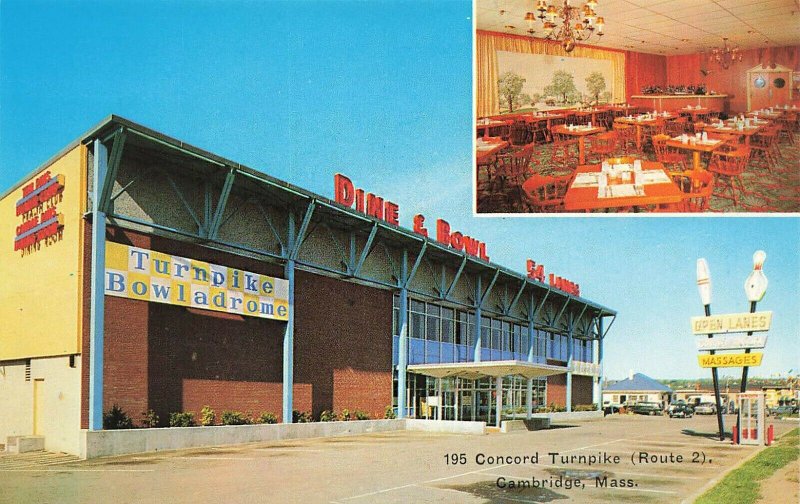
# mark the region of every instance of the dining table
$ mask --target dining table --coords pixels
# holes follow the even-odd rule
[[[492,131],[493,130],[497,130],[497,128],[505,128],[510,126],[514,121],[510,119],[478,119],[476,126],[476,134],[479,135],[490,136]]]
[[[602,176],[602,164],[578,166],[568,188],[564,198],[564,209],[573,212],[581,211],[606,210],[616,208],[625,208],[632,207],[636,210],[649,206],[677,203],[684,199],[684,194],[676,183],[670,177],[662,163],[651,161],[642,161],[641,171],[639,175],[642,181],[641,188],[637,189],[632,183],[610,183],[602,189],[598,180]]]
[[[596,126],[574,126],[571,128],[567,125],[559,125],[552,129],[553,133],[577,137],[579,150],[579,164],[585,164],[585,140],[587,136],[593,135],[605,132],[605,128]]]
[[[510,144],[499,137],[479,137],[476,141],[476,160],[478,164],[484,163]]]
[[[666,112],[655,115],[651,114],[643,114],[636,116],[624,116],[616,118],[614,122],[635,126],[635,133],[637,150],[641,151],[642,147],[642,126],[652,126],[657,125],[667,120],[672,120],[677,118],[676,114]]]
[[[719,139],[709,139],[703,141],[694,136],[687,136],[687,142],[683,142],[680,136],[669,139],[664,143],[670,147],[690,151],[692,152],[693,166],[694,171],[703,169],[701,163],[701,153],[710,153],[722,146],[725,142]]]
[[[680,115],[690,116],[692,122],[697,122],[697,115],[705,115],[709,113],[711,109],[704,107],[697,108],[695,107],[686,107],[679,110]]]
[[[696,128],[700,124],[703,131],[707,132],[740,137],[744,137],[744,143],[748,148],[750,145],[750,138],[756,134],[763,130],[764,124],[752,124],[749,126],[745,126],[741,129],[730,123],[725,123],[721,126],[713,124],[709,124],[697,123]]]

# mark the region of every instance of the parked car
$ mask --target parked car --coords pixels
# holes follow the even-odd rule
[[[632,410],[634,414],[653,415],[658,415],[662,413],[661,406],[659,403],[653,402],[639,402],[634,405]]]
[[[603,409],[604,413],[604,417],[610,414],[619,413],[620,411],[621,405],[617,403],[609,403],[604,405]]]
[[[680,417],[683,418],[688,418],[692,417],[694,412],[692,407],[684,403],[682,404],[676,404],[670,407],[669,414],[670,418]]]
[[[693,409],[696,414],[707,414],[711,415],[716,414],[717,411],[715,403],[704,402],[699,404]]]
[[[771,408],[767,409],[767,414],[771,416],[781,417],[790,416],[796,416],[798,413],[798,406],[784,405]]]
[[[687,405],[686,401],[682,400],[677,400],[679,401],[672,401],[668,407],[668,413],[672,411],[675,407],[679,405],[683,405],[685,406]]]

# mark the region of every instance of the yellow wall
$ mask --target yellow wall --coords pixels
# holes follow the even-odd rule
[[[85,207],[86,187],[86,147],[78,145],[40,171],[0,201],[0,360],[63,355],[80,353],[83,227],[82,212]],[[63,215],[63,232],[61,240],[51,243],[42,243],[38,250],[24,255],[13,249],[17,227],[24,222],[23,216],[16,216],[16,202],[22,198],[24,186],[47,171],[53,176],[64,175],[64,187],[62,195],[56,206],[57,213]]]

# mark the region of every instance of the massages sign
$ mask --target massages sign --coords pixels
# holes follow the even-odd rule
[[[288,281],[277,278],[141,248],[110,242],[106,243],[105,295],[120,297],[270,319],[287,320],[289,315],[288,292]]]

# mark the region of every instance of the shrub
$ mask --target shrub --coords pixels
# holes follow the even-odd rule
[[[384,418],[387,419],[395,419],[397,416],[392,405],[387,405],[385,409]]]
[[[340,415],[340,419],[343,421],[348,421],[352,420],[352,416],[351,412],[347,409],[346,408],[341,411]]]
[[[154,410],[150,409],[142,413],[142,418],[141,423],[142,427],[147,428],[153,428],[158,427],[159,421],[159,417]]]
[[[359,410],[355,410],[354,415],[356,420],[368,420],[370,419],[369,415],[365,412]]]
[[[104,429],[129,429],[133,428],[133,421],[124,410],[116,404],[114,404],[111,409],[106,412],[103,416],[103,425]]]
[[[196,425],[193,413],[189,412],[174,412],[170,414],[169,423],[170,427],[192,427]]]
[[[302,412],[295,409],[292,414],[294,423],[308,423],[312,421],[311,413],[306,412]]]
[[[244,413],[236,411],[224,411],[221,416],[221,421],[223,425],[245,425],[250,423],[249,419]]]
[[[260,416],[255,419],[255,423],[266,424],[277,424],[277,417],[275,414],[268,412],[262,412]]]
[[[595,404],[585,404],[581,405],[576,405],[572,410],[578,412],[583,411],[593,411],[597,410],[597,405]]]
[[[211,426],[215,424],[216,418],[214,410],[210,406],[204,405],[201,411],[201,417],[200,422],[202,426]]]
[[[319,418],[321,422],[328,422],[337,421],[338,417],[336,413],[330,410],[325,410],[323,411],[322,411]]]

